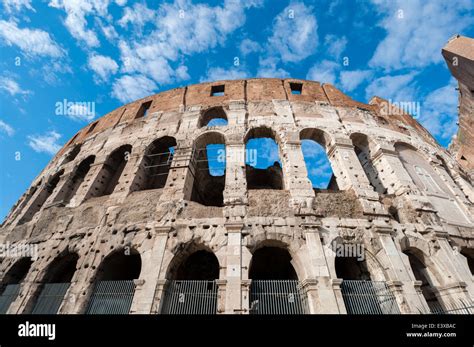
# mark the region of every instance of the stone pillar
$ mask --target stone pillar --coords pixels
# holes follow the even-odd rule
[[[287,133],[288,139],[282,146],[282,150],[285,161],[285,165],[282,166],[285,173],[284,177],[286,177],[285,188],[290,191],[292,204],[297,208],[301,209],[300,213],[309,212],[311,209],[314,196],[315,196],[311,181],[309,180],[304,158],[301,147],[301,143],[298,132]]]
[[[226,281],[225,300],[225,308],[224,312],[229,314],[242,313],[242,295],[241,291],[242,271],[241,273],[242,265],[242,232],[243,224],[226,224],[227,234],[226,259],[226,272],[225,277]]]
[[[142,263],[142,267],[138,284],[142,284],[136,287],[130,313],[144,314],[148,314],[152,312],[154,308],[154,305],[158,305],[162,297],[156,298],[156,293],[159,281],[164,279],[159,278],[161,271],[161,266],[165,252],[169,232],[171,231],[171,227],[160,227],[156,226],[152,232],[154,231],[155,238],[152,248],[140,254]],[[154,302],[158,299],[157,303]]]
[[[413,285],[414,277],[409,271],[405,264],[402,257],[408,257],[401,252],[400,247],[397,247],[393,240],[392,235],[393,230],[391,226],[380,221],[375,220],[373,230],[381,248],[378,254],[384,264],[386,277],[385,280],[394,295],[401,313],[418,313],[419,308],[424,306],[422,300]]]
[[[331,279],[331,283],[332,287],[336,300],[338,313],[343,314],[347,314],[347,310],[346,310],[344,301],[341,289],[341,285],[343,280],[341,279],[335,278],[337,279]]]
[[[386,215],[387,213],[384,208],[380,203],[378,194],[371,185],[361,164],[355,152],[352,142],[349,138],[337,138],[333,144],[327,150],[328,157],[330,159],[334,174],[337,180],[337,184],[341,190],[347,190],[352,189],[359,198],[365,214],[377,214]]]
[[[309,258],[308,260],[306,278],[302,281],[304,286],[307,291],[309,308],[310,313],[316,313],[320,314],[331,313],[339,313],[336,308],[338,307],[335,294],[331,284],[330,274],[322,243],[320,238],[319,223],[307,223],[302,225],[305,233],[306,245]]]
[[[194,180],[195,168],[192,162],[193,158],[193,149],[191,145],[183,143],[178,143],[178,148],[176,148],[171,165],[167,180],[167,184],[159,200],[165,202],[172,200],[189,199],[191,196]]]
[[[130,155],[126,163],[126,165],[112,194],[117,203],[123,203],[130,192],[131,189],[134,182],[134,179],[139,169],[140,164],[143,159],[144,152],[140,151],[140,152],[136,154]]]
[[[227,280],[223,279],[217,279],[216,282],[218,292],[217,293],[217,314],[219,314],[226,313],[227,299]]]
[[[90,168],[81,186],[77,191],[74,197],[71,198],[69,205],[72,207],[76,207],[89,198],[94,196],[93,193],[96,187],[95,186],[96,181],[99,179],[99,174],[102,168],[105,163],[105,157],[104,157],[90,165]]]
[[[241,142],[232,142],[228,141],[226,145],[226,171],[224,195],[224,214],[232,222],[240,223],[245,216],[248,203],[247,188],[245,168],[245,144]]]

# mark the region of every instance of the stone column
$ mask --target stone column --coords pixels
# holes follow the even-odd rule
[[[286,189],[290,191],[292,204],[297,208],[301,210],[300,213],[308,212],[311,210],[313,199],[315,195],[313,190],[311,181],[309,180],[301,145],[298,132],[287,133],[288,139],[282,146],[282,151],[285,158],[285,165],[283,165],[283,170],[285,171],[286,185]]]
[[[309,257],[308,262],[306,277],[303,281],[303,285],[307,291],[309,308],[310,313],[316,313],[320,314],[331,313],[339,313],[337,301],[331,282],[330,273],[320,237],[319,223],[307,223],[303,225],[305,235],[307,252]]]
[[[243,224],[225,224],[227,231],[226,267],[225,309],[224,313],[233,314],[242,312],[242,295],[241,291],[242,273],[241,271],[242,267],[242,232]]]
[[[123,203],[130,192],[131,189],[134,182],[134,179],[139,169],[140,164],[143,159],[144,152],[140,151],[140,152],[136,154],[130,155],[127,161],[124,169],[114,190],[112,194],[117,203]]]
[[[226,145],[226,171],[224,195],[224,211],[225,217],[229,217],[230,222],[240,223],[246,214],[248,202],[246,177],[245,168],[245,144],[237,141],[229,141]]]
[[[352,142],[349,138],[336,138],[335,142],[327,149],[328,158],[330,158],[331,163],[338,185],[341,190],[348,190],[352,188],[359,199],[366,214],[377,214],[386,215],[387,213],[384,208],[380,203],[378,194],[371,185],[361,164],[355,152]]]
[[[161,300],[161,297],[157,298],[156,296],[156,292],[158,287],[158,282],[163,279],[159,278],[163,259],[165,252],[169,232],[172,230],[171,227],[163,227],[155,226],[152,231],[155,236],[154,242],[152,248],[140,254],[142,263],[142,267],[139,280],[141,285],[137,286],[135,292],[131,308],[130,313],[147,314],[151,313]],[[156,298],[158,302],[155,303]]]
[[[375,220],[373,230],[381,248],[377,255],[384,264],[386,277],[385,280],[394,295],[401,313],[418,313],[419,308],[424,306],[422,300],[413,285],[414,277],[410,271],[405,265],[402,257],[408,257],[402,253],[400,247],[397,247],[392,237],[393,230],[391,226],[381,221]]]
[[[336,278],[337,279],[331,279],[331,283],[333,291],[335,295],[337,306],[338,313],[343,314],[347,314],[347,310],[346,310],[344,301],[341,289],[341,285],[343,281],[344,280],[340,279]]]

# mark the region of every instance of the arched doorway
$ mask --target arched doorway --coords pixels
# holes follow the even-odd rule
[[[25,257],[14,263],[11,267],[7,272],[2,280],[0,287],[0,314],[5,314],[8,310],[11,304],[16,298],[19,292],[21,282],[27,274],[31,266],[32,262],[31,258]]]
[[[358,256],[343,256],[343,249],[347,250],[346,254],[356,254],[357,248],[352,249],[353,244],[339,244],[334,246],[339,248],[336,250],[335,267],[337,278],[342,279],[341,288],[341,292],[344,302],[347,314],[399,314],[400,312],[395,297],[385,281],[374,281],[371,274],[366,260],[365,259],[366,254],[358,254]]]
[[[291,262],[292,260],[291,256],[285,248],[277,247],[265,246],[256,250],[253,254],[249,272],[249,278],[251,279],[250,294],[250,314],[301,314],[308,313],[306,295],[299,281],[295,270]]]
[[[178,254],[170,265],[170,269],[167,276],[168,281],[164,293],[161,309],[161,313],[166,314],[213,314],[217,313],[217,309],[218,289],[216,281],[219,277],[220,270],[218,261],[215,255],[211,251],[201,249],[184,256]]]
[[[141,270],[141,258],[138,252],[134,250],[124,249],[114,252],[105,258],[98,270],[94,283],[93,289],[86,312],[86,314],[129,314],[135,291],[135,280],[139,278]]]
[[[65,298],[65,294],[69,288],[77,267],[78,255],[75,253],[67,253],[57,257],[49,266],[42,280],[36,295],[34,296],[33,303],[32,314],[56,314]]]

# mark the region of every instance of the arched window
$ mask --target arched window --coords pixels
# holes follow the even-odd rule
[[[193,156],[190,166],[191,174],[190,176],[193,181],[192,187],[191,200],[206,206],[223,206],[223,193],[225,186],[225,174],[226,162],[225,139],[221,133],[215,132],[207,132],[200,136],[195,142],[193,148]]]
[[[258,127],[250,130],[245,138],[246,150],[246,177],[248,189],[271,189],[282,190],[284,186],[283,179],[283,174],[282,167],[279,155],[279,149],[274,132],[270,129],[266,127]]]
[[[95,160],[95,156],[92,155],[83,160],[75,169],[64,188],[58,194],[55,199],[57,201],[61,201],[65,204],[71,201],[74,196],[81,186],[85,178],[89,171],[91,166]]]
[[[168,281],[164,295],[161,310],[162,314],[213,314],[217,313],[217,286],[216,281],[219,277],[220,268],[219,263],[216,257],[212,252],[203,249],[193,252],[187,256],[177,255],[171,265],[167,275]]]
[[[165,188],[166,183],[176,146],[176,140],[172,137],[165,136],[156,140],[149,145],[146,151],[133,185],[132,186],[132,191],[154,189]]]
[[[41,284],[37,292],[33,298],[33,307],[31,313],[36,314],[56,314],[58,311],[64,299],[66,293],[69,288],[72,279],[75,273],[78,259],[78,255],[74,253],[68,253],[59,256],[49,265],[41,281]]]
[[[5,314],[13,301],[15,300],[18,294],[20,289],[20,285],[21,281],[25,278],[30,269],[32,262],[31,258],[27,257],[24,257],[14,263],[11,267],[7,272],[1,282],[0,289],[0,314]]]
[[[64,159],[61,165],[63,165],[74,160],[80,152],[81,148],[81,144],[76,144],[69,150]]]
[[[93,289],[86,312],[86,314],[129,314],[135,291],[135,285],[134,280],[138,279],[140,275],[142,264],[140,254],[134,250],[130,250],[122,249],[111,254],[104,259],[97,272],[94,282]]]
[[[43,205],[53,192],[57,186],[64,171],[63,169],[51,176],[45,185],[41,188],[41,192],[37,195],[35,199],[31,204],[18,223],[21,224],[31,221],[34,216],[42,207]]]
[[[198,127],[201,128],[205,126],[209,127],[214,126],[224,126],[228,124],[228,121],[226,113],[223,108],[223,107],[218,106],[220,107],[214,107],[204,111],[201,115],[198,122]]]
[[[386,189],[383,185],[377,170],[374,166],[372,162],[372,146],[370,145],[368,137],[366,135],[359,133],[355,133],[350,136],[353,143],[354,149],[356,154],[367,177],[371,185],[375,191],[382,194],[386,193]]]
[[[132,150],[132,146],[128,145],[123,145],[111,153],[107,159],[99,173],[96,181],[91,188],[91,190],[86,198],[103,196],[112,194],[116,187],[128,160]]]
[[[329,159],[326,153],[329,142],[329,137],[322,130],[316,129],[305,129],[301,131],[300,136],[303,154],[308,174],[308,177],[311,181],[314,189],[323,190],[335,191],[339,190],[334,173],[333,173]]]
[[[249,270],[249,278],[251,279],[250,294],[250,314],[299,314],[308,313],[306,294],[302,288],[292,264],[292,259],[290,254],[285,248],[268,246],[264,246],[256,250],[253,254]]]

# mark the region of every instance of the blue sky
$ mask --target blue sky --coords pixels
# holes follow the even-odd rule
[[[445,65],[439,49],[456,33],[474,37],[473,2],[469,0],[433,1],[412,0],[322,1],[236,0],[203,2],[186,0],[166,1],[86,0],[2,0],[0,14],[0,146],[0,219],[4,216],[60,147],[83,126],[126,102],[168,89],[209,80],[255,77],[293,77],[332,83],[355,99],[367,102],[374,94],[395,101],[420,102],[419,121],[428,128],[442,145],[446,146],[457,130],[456,121],[457,102],[456,85]],[[318,148],[303,143],[304,155],[313,157],[317,164],[308,169],[316,187],[327,175],[328,163],[319,159]],[[56,104],[63,101],[95,103],[94,114],[81,112],[71,114],[57,113]],[[261,155],[263,162],[274,163],[277,151],[270,148]]]

